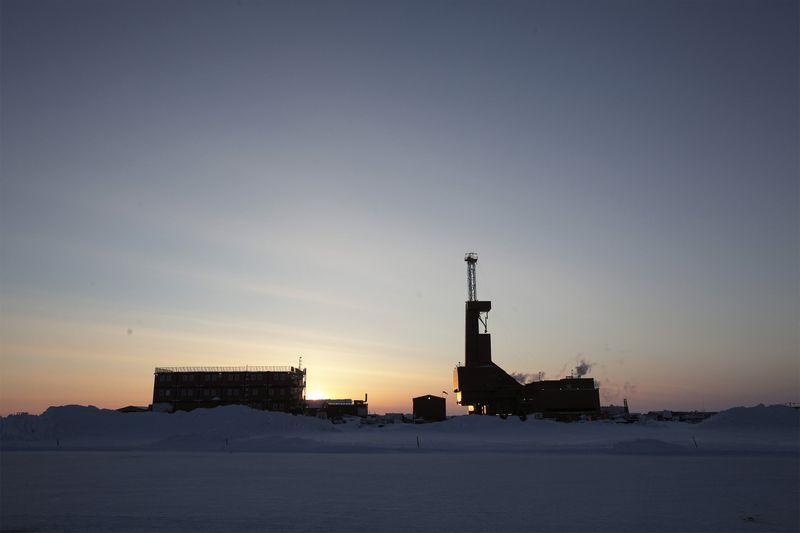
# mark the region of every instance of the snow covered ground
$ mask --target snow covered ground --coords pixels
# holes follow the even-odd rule
[[[16,415],[0,420],[0,530],[51,531],[766,531],[800,531],[800,413],[784,406],[741,408],[726,411],[701,424],[661,423],[623,425],[600,422],[566,424],[544,421],[461,416],[439,424],[368,427],[233,407],[173,414],[153,413],[124,414],[87,407],[70,406],[50,409],[40,416]]]

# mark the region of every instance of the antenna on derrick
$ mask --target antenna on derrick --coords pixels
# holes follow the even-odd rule
[[[476,273],[475,266],[478,260],[478,253],[470,252],[465,254],[464,260],[467,262],[467,271],[468,293],[468,301],[477,301],[476,278]]]

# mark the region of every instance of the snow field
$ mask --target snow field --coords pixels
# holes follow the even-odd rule
[[[109,531],[442,532],[514,532],[518,531],[567,532],[719,532],[800,531],[800,411],[780,406],[730,409],[700,424],[650,422],[626,425],[603,422],[565,424],[547,421],[462,416],[438,424],[362,426],[355,422],[334,425],[326,421],[234,406],[186,413],[124,413],[79,406],[50,408],[41,415],[15,415],[0,419],[0,531],[75,532]]]
[[[321,532],[325,531],[430,532],[540,531],[545,532],[675,532],[798,531],[800,513],[797,475],[800,464],[796,455],[732,455],[710,456],[592,454],[460,453],[316,453],[18,452],[2,453],[0,529],[32,531],[230,531]]]

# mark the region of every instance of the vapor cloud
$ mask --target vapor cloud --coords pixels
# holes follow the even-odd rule
[[[591,371],[593,364],[588,362],[584,359],[581,359],[578,365],[576,366],[575,371],[576,377],[582,377],[586,375]]]
[[[566,375],[571,375],[575,377],[582,377],[588,374],[592,369],[596,363],[588,361],[583,355],[582,353],[578,353],[575,358],[576,365],[570,374],[566,374],[567,371],[571,364],[570,362],[565,363],[556,375],[560,378]]]
[[[628,398],[637,394],[637,385],[627,381],[622,385],[607,378],[601,383],[600,391],[603,402],[607,404],[618,403],[622,400]]]
[[[515,380],[524,385],[532,382],[544,380],[545,376],[544,372],[531,373],[513,372],[509,374],[515,379]]]

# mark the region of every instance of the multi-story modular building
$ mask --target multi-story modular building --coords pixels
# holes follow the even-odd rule
[[[153,409],[167,411],[183,410],[187,411],[200,407],[208,408],[223,405],[246,405],[257,409],[295,413],[302,413],[305,402],[306,370],[293,367],[244,366],[242,367],[174,367],[156,368],[155,373],[153,393]]]

